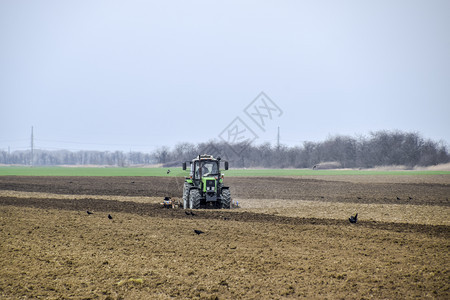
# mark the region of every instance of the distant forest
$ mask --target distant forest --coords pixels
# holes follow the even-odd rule
[[[244,168],[260,167],[265,168],[367,168],[379,166],[401,165],[409,167],[420,166],[429,166],[450,162],[450,156],[444,143],[423,138],[420,134],[412,132],[390,131],[377,131],[365,136],[354,137],[338,135],[321,142],[305,142],[300,146],[289,147],[284,145],[276,146],[267,143],[259,145],[247,144],[228,144],[224,142],[213,141],[196,145],[189,143],[179,143],[173,148],[161,147],[150,153],[135,152],[83,151],[74,152],[66,150],[51,151],[35,149],[32,155],[31,150],[7,152],[0,150],[0,164],[9,164],[43,166],[68,165],[102,165],[123,167],[144,165],[159,164],[166,167],[181,166],[182,161],[189,161],[199,154],[211,154],[230,161],[231,167]]]

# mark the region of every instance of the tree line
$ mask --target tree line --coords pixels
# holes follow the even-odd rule
[[[15,151],[11,153],[0,151],[0,164],[34,165],[38,166],[55,165],[103,165],[124,167],[140,165],[159,164],[166,167],[180,166],[183,161],[189,161],[199,154],[210,154],[221,157],[229,161],[233,167],[242,168],[260,167],[267,168],[316,168],[329,167],[352,168],[369,168],[378,166],[397,165],[403,165],[408,167],[421,166],[430,166],[450,162],[450,156],[445,144],[424,138],[420,134],[413,132],[389,131],[377,131],[365,136],[352,137],[340,135],[332,136],[321,142],[305,142],[301,145],[290,147],[285,145],[275,146],[268,143],[257,145],[241,143],[237,144],[228,144],[224,142],[212,141],[204,143],[195,144],[184,142],[171,148],[166,146],[160,147],[149,153],[113,151],[80,151],[74,152],[66,150],[51,151],[35,149],[32,156],[30,151]]]

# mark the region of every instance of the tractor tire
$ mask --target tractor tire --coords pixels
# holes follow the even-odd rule
[[[188,209],[189,207],[189,190],[191,185],[189,183],[185,183],[183,189],[183,209]]]
[[[221,200],[221,208],[226,209],[230,209],[231,207],[231,195],[229,189],[222,189]]]
[[[201,196],[199,190],[195,189],[191,189],[190,191],[189,198],[189,205],[190,209],[196,209],[200,208],[200,204]]]

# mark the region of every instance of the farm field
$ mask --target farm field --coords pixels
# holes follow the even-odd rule
[[[115,167],[82,167],[78,166],[68,167],[50,167],[10,166],[0,166],[0,176],[153,176],[174,177],[187,176],[189,171],[183,171],[181,167],[171,168],[154,168],[132,167],[123,168]],[[311,176],[336,175],[340,176],[345,175],[450,175],[450,171],[446,170],[355,170],[351,169],[339,170],[323,170],[301,169],[231,169],[223,172],[228,176],[234,177],[235,176],[244,177],[255,176],[259,177],[288,176]],[[167,171],[168,169],[172,170],[168,175]]]
[[[450,174],[366,174],[362,175],[314,173],[302,176],[226,177],[225,182],[230,185],[233,199],[239,202],[241,208],[229,210],[196,210],[194,216],[188,215],[181,209],[162,209],[159,204],[163,196],[180,197],[184,178],[173,176],[116,176],[112,177],[44,176],[0,176],[0,299],[35,298],[165,299],[170,298],[234,299],[238,298],[259,299],[307,298],[349,299],[390,298],[449,299],[450,292]],[[357,224],[349,224],[348,217],[356,212],[360,215]],[[204,231],[201,235],[194,234],[194,229]]]

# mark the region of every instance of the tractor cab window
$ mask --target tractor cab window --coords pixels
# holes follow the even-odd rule
[[[217,162],[213,161],[202,161],[200,162],[196,162],[194,168],[195,179],[196,178],[200,178],[200,168],[201,170],[202,177],[209,176],[218,175],[218,166]]]
[[[218,171],[217,162],[211,161],[210,162],[206,161],[207,162],[203,162],[202,167],[202,175],[205,176],[217,175],[218,173]]]

